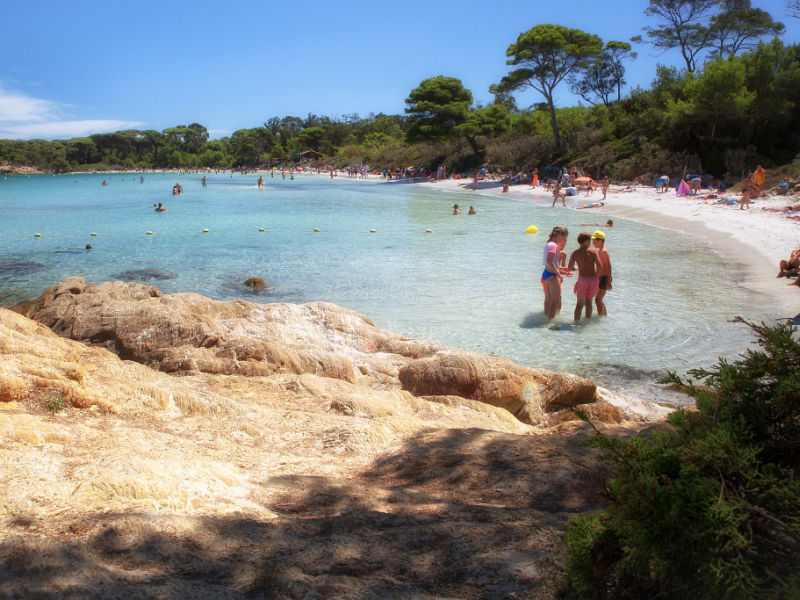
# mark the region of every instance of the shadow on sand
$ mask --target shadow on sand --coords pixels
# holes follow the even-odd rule
[[[39,524],[18,516],[12,524],[20,533],[0,542],[0,598],[349,598],[356,599],[455,598],[555,598],[565,554],[562,533],[568,516],[600,507],[598,489],[592,478],[598,470],[593,451],[579,445],[585,433],[520,436],[474,429],[425,431],[411,438],[398,453],[380,457],[365,471],[345,480],[304,476],[273,476],[262,482],[264,503],[277,517],[257,520],[243,515],[224,516],[174,517],[158,513],[94,514],[47,524],[54,531],[39,536]]]

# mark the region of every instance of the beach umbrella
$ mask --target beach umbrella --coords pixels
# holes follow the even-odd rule
[[[579,177],[574,180],[577,182],[589,182],[594,180],[590,177]]]

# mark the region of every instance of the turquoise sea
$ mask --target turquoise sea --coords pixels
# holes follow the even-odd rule
[[[201,187],[201,175],[147,174],[142,184],[137,173],[0,177],[0,305],[38,297],[49,285],[74,274],[96,283],[111,280],[137,280],[158,286],[164,293],[194,292],[220,300],[239,298],[259,303],[327,301],[362,312],[382,328],[414,337],[433,339],[458,348],[504,356],[522,364],[584,374],[613,389],[636,393],[638,385],[648,387],[660,372],[712,365],[718,356],[736,357],[752,339],[746,327],[728,323],[735,315],[757,320],[769,318],[764,298],[739,286],[725,261],[697,238],[620,219],[607,231],[614,272],[613,290],[605,297],[610,317],[573,324],[572,281],[565,278],[563,312],[550,324],[543,318],[542,248],[553,225],[569,227],[568,253],[576,247],[577,232],[594,230],[595,214],[520,201],[438,191],[424,184],[334,179],[325,176],[265,177],[265,188],[257,189],[257,175],[209,175],[207,188]],[[251,275],[264,279],[269,289],[255,294],[242,284]],[[170,195],[176,181],[185,188],[182,197]],[[455,202],[466,208],[461,216],[451,214]],[[525,235],[527,225],[537,225],[539,235]],[[159,201],[170,208],[165,214],[153,211]],[[467,217],[470,202],[480,214]]]

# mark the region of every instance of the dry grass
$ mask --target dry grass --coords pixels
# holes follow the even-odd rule
[[[14,376],[8,376],[0,375],[0,402],[21,401],[25,399],[28,395],[28,385],[24,380]]]

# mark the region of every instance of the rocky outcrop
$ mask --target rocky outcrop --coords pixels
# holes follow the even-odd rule
[[[499,357],[456,351],[439,344],[412,339],[376,328],[371,320],[360,314],[328,303],[290,304],[255,304],[243,301],[219,302],[194,294],[163,295],[155,286],[117,282],[92,285],[75,276],[50,287],[36,303],[35,319],[59,335],[108,349],[124,359],[131,359],[163,372],[187,375],[200,373],[257,376],[285,373],[318,375],[376,389],[403,389],[416,396],[457,396],[503,408],[528,425],[539,423],[544,413],[575,404],[591,402],[595,392],[594,382],[573,375],[523,367]]]
[[[570,374],[562,374],[540,369],[527,368],[500,357],[470,353],[439,354],[435,356],[413,361],[400,369],[399,378],[403,388],[418,396],[441,396],[454,395],[482,402],[508,410],[524,423],[535,424],[540,422],[544,413],[573,405],[592,402],[596,388],[593,381]]]

